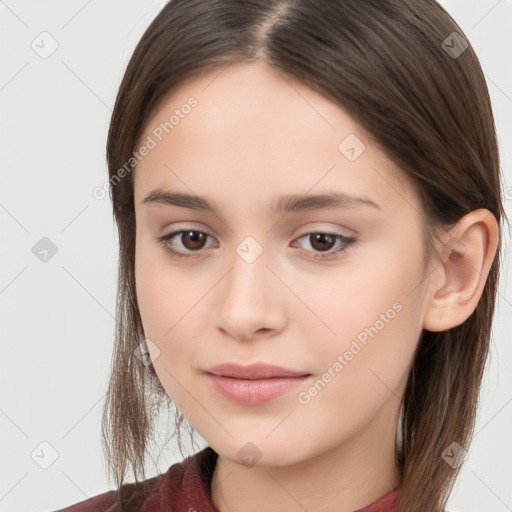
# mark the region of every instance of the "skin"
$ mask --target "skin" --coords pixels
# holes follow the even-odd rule
[[[270,510],[278,502],[280,511],[354,511],[371,503],[400,485],[400,476],[394,464],[394,446],[401,399],[422,329],[441,331],[461,324],[476,307],[497,247],[497,222],[488,210],[473,211],[440,237],[439,249],[443,259],[429,275],[423,273],[422,208],[413,182],[391,162],[366,133],[344,110],[301,83],[261,63],[235,63],[222,70],[204,73],[184,82],[164,99],[145,127],[141,142],[192,96],[199,102],[142,160],[135,171],[136,249],[135,266],[138,303],[151,358],[163,387],[187,420],[219,455],[212,482],[212,501],[220,512]],[[229,361],[247,364],[260,361],[311,374],[307,384],[261,406],[231,404],[211,387],[201,370]],[[381,209],[360,205],[278,215],[270,214],[269,204],[276,195],[316,193],[334,190],[365,196],[377,203]],[[306,404],[298,402],[298,394],[320,378],[366,327],[373,326],[390,309],[396,312],[326,386]],[[160,188],[206,196],[219,204],[221,215],[167,205],[141,203],[150,192]],[[196,255],[188,259],[172,257],[156,239],[179,229],[200,231],[209,235],[202,245],[181,234],[168,243],[178,250]],[[329,233],[357,238],[357,243],[334,255],[340,241],[322,247],[304,234]],[[337,147],[350,134],[355,134],[367,147],[354,162],[347,159]],[[263,251],[250,265],[235,250],[247,236],[253,236]],[[250,441],[257,463],[246,465],[237,454]],[[327,252],[333,256],[322,261],[313,256]]]

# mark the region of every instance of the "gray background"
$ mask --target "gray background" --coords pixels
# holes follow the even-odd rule
[[[93,197],[92,190],[106,182],[105,143],[112,106],[126,63],[144,30],[166,1],[58,0],[42,2],[9,0],[0,2],[0,75],[1,161],[0,216],[2,235],[0,290],[2,352],[1,363],[0,441],[1,445],[0,511],[52,511],[108,490],[100,445],[100,413],[106,390],[114,333],[117,242],[108,195],[103,201]],[[512,422],[512,347],[509,341],[512,311],[510,276],[505,267],[500,286],[489,368],[485,378],[475,439],[448,505],[451,512],[502,512],[512,510],[512,445],[509,433]],[[441,1],[459,24],[479,55],[489,86],[500,143],[507,212],[511,216],[512,186],[510,142],[512,138],[512,0]],[[171,445],[156,463],[148,466],[148,477],[164,471],[181,457]],[[45,264],[31,250],[45,236],[58,250]],[[59,46],[47,59],[39,53],[51,50],[52,38]],[[505,249],[509,255],[509,237],[506,233]],[[51,36],[39,36],[46,30]]]

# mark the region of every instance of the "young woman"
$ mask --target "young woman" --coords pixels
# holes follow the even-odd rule
[[[192,511],[442,512],[471,441],[482,377],[487,356],[499,273],[502,208],[497,142],[488,91],[478,59],[460,28],[436,1],[372,0],[171,0],[158,14],[135,49],[122,81],[112,117],[107,146],[110,189],[120,244],[117,332],[112,374],[104,414],[104,447],[117,489],[69,507],[64,511]],[[177,435],[184,419],[209,445],[170,467],[167,473],[145,480],[144,464],[160,405],[177,407]],[[132,469],[136,483],[125,483],[127,469]]]

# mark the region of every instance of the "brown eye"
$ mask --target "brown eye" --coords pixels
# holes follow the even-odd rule
[[[165,250],[174,256],[181,257],[188,257],[195,256],[195,252],[200,253],[205,245],[205,241],[210,236],[203,232],[194,230],[180,230],[156,239],[163,245]],[[174,238],[180,243],[173,241]],[[177,249],[172,246],[178,245]]]
[[[178,230],[162,237],[157,237],[157,239],[168,253],[175,257],[182,258],[187,258],[201,255],[207,239],[212,237],[206,233],[195,230]],[[352,237],[347,237],[339,234],[320,232],[310,232],[298,238],[298,240],[307,239],[311,248],[305,250],[317,259],[325,259],[335,257],[342,254],[347,248],[356,243],[356,239]],[[331,250],[336,246],[336,250]]]
[[[183,231],[180,240],[186,249],[193,250],[197,250],[203,248],[207,235],[204,233],[197,231]]]
[[[325,233],[313,233],[308,235],[312,247],[316,250],[322,251],[326,251],[332,248],[335,242],[336,238],[335,236]]]
[[[306,249],[307,252],[312,254],[313,257],[317,259],[327,259],[341,255],[347,248],[356,243],[356,239],[353,237],[347,237],[339,234],[319,232],[311,232],[313,233],[308,233],[298,238],[298,240],[304,239],[308,241],[311,249]],[[334,250],[331,249],[337,245],[338,247]],[[339,240],[338,244],[335,242]]]

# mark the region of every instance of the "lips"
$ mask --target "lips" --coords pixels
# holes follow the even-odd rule
[[[253,406],[262,405],[286,394],[307,380],[311,374],[287,369],[282,367],[260,363],[247,366],[243,366],[233,363],[227,363],[210,368],[205,372],[207,379],[213,387],[223,398],[239,405],[246,405]]]
[[[243,366],[233,363],[226,363],[212,367],[205,372],[215,375],[243,379],[262,379],[292,377],[301,377],[309,375],[307,372],[294,371],[278,366],[260,363],[252,364],[247,366]]]

